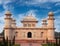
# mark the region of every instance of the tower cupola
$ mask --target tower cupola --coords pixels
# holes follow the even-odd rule
[[[48,27],[50,28],[54,28],[54,22],[55,18],[54,17],[54,13],[53,12],[49,12],[48,15]]]
[[[54,19],[54,13],[53,12],[49,12],[48,15],[49,20],[50,19]]]
[[[47,22],[48,22],[47,26],[48,30],[48,38],[49,40],[53,40],[54,38],[54,29],[55,31],[54,22],[55,18],[54,17],[54,13],[53,12],[49,12],[48,14],[48,18]]]
[[[5,28],[10,28],[11,26],[11,22],[12,18],[11,17],[12,15],[10,11],[6,11],[5,16]]]
[[[54,13],[53,12],[49,12],[48,15],[51,16],[52,15],[53,17]]]
[[[11,40],[11,35],[12,37],[11,30],[12,26],[11,28],[12,18],[11,19],[12,14],[9,12],[11,11],[6,11],[5,16],[5,23],[4,27],[5,33],[4,31],[5,38],[6,40],[8,36],[8,40]],[[7,34],[8,34],[8,35],[7,36]]]
[[[5,16],[7,18],[11,18],[12,15],[10,11],[8,11],[10,10],[6,11]]]
[[[12,13],[8,10],[8,12],[7,10],[5,14],[10,14]]]

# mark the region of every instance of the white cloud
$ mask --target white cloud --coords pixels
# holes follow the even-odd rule
[[[23,2],[25,4],[38,4],[46,2],[59,2],[60,0],[20,0],[17,2],[21,2],[19,3]],[[7,3],[18,1],[16,0],[0,0],[0,3],[8,4]]]
[[[48,2],[59,2],[60,0],[37,0],[39,1],[35,0],[30,0],[32,1],[25,1],[24,3],[28,5],[34,5],[43,3]],[[22,0],[21,2],[23,2]]]
[[[21,14],[19,14],[17,18],[16,16],[16,23],[18,27],[22,26],[22,23],[20,22],[23,18],[25,15],[25,13]]]
[[[48,2],[48,0],[37,0],[39,1],[35,0],[33,1],[36,3],[41,3]]]
[[[13,2],[14,1],[10,0],[0,0],[0,4],[2,4],[3,8],[6,10],[10,9],[10,10],[15,8],[11,5],[13,4],[8,4]]]
[[[2,0],[0,0],[0,4],[2,4]]]
[[[39,3],[40,2],[59,2],[60,0],[38,0]],[[36,1],[37,1],[37,0],[36,0]]]
[[[13,7],[15,6],[11,6],[13,5],[8,3],[13,3],[14,1],[16,5],[17,2],[19,5],[26,5],[30,6],[31,5],[40,6],[41,8],[40,4],[41,6],[41,3],[50,2],[59,2],[60,0],[37,0],[39,1],[35,0],[30,0],[32,1],[26,0],[18,0],[20,1],[14,0],[0,0],[0,4],[3,4],[3,6],[5,10],[10,9],[10,10],[15,8]],[[50,6],[46,6],[43,8],[51,9],[51,7]],[[43,4],[42,6],[44,6]]]
[[[59,2],[60,0],[50,0],[53,2]]]
[[[21,4],[19,2],[20,5],[24,6],[22,5],[32,6],[36,6],[37,8],[37,6],[41,8],[51,9],[51,8],[50,4],[45,4],[45,3],[50,1],[46,0],[42,0],[44,1],[40,0],[36,1],[38,0],[32,0],[30,1],[24,1],[26,2],[22,1],[21,0]]]
[[[4,0],[5,5],[7,3],[9,3],[13,1],[11,0]]]
[[[11,2],[13,0],[0,0],[0,4],[5,4]]]
[[[60,6],[60,2],[59,2],[54,5],[56,6]]]
[[[19,14],[17,18],[16,17],[17,22],[16,20],[17,26],[22,26],[22,23],[20,21],[26,16],[31,15],[36,18],[39,22],[37,23],[37,27],[41,26],[41,19],[39,18],[37,18],[37,13],[36,15],[37,10],[30,10],[25,13]]]
[[[60,32],[60,16],[56,16],[55,19],[55,25],[56,31]]]
[[[0,32],[2,32],[4,28],[4,12],[0,12]]]
[[[55,12],[54,10],[54,14],[60,13],[60,10],[56,10]]]
[[[35,0],[38,2],[56,2],[60,1],[60,0],[37,0],[39,1]]]
[[[14,8],[12,5],[5,4],[4,3],[3,8],[6,10],[10,9],[8,10],[13,10]]]
[[[20,21],[26,16],[31,14],[35,17],[36,16],[34,12],[38,10],[29,10],[28,12],[17,15],[19,16],[17,17],[16,18],[17,22],[16,20],[17,26],[22,26],[22,23]],[[18,21],[18,19],[19,19],[19,20]]]
[[[4,28],[3,29],[4,26],[5,25],[0,23],[0,34],[2,32]]]
[[[25,14],[28,15],[33,15],[31,16],[36,17],[36,14],[37,10],[30,10]]]

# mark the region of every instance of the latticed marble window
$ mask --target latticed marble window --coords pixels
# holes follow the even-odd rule
[[[32,24],[33,27],[35,27],[35,24]]]
[[[24,24],[24,27],[27,27],[27,24]]]
[[[15,34],[16,38],[18,36],[18,32],[16,30]]]
[[[31,24],[28,24],[28,27],[31,27]]]

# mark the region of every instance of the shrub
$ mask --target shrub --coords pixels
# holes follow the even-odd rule
[[[12,45],[15,46],[20,46],[20,44],[14,44],[16,45]]]
[[[48,44],[42,44],[42,46],[48,46]]]
[[[46,44],[42,44],[42,46],[55,46],[55,44],[53,43],[50,43]]]

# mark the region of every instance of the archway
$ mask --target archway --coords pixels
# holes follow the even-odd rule
[[[30,32],[28,32],[27,35],[28,38],[32,38],[32,33]]]

